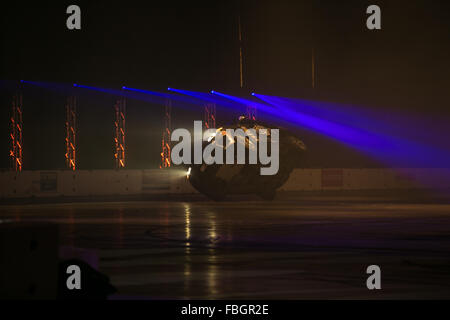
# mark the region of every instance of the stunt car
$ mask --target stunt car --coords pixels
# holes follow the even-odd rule
[[[215,163],[211,164],[189,164],[187,170],[187,177],[194,188],[211,199],[218,201],[226,199],[227,195],[240,194],[255,194],[266,200],[273,200],[276,194],[277,189],[283,185],[288,179],[290,174],[300,163],[306,150],[305,144],[298,138],[285,129],[277,128],[272,128],[267,125],[248,118],[244,116],[240,116],[237,125],[225,127],[217,129],[228,139],[228,143],[223,143],[223,154],[227,153],[225,150],[235,143],[237,151],[237,144],[244,143],[246,154],[249,154],[259,143],[261,139],[266,140],[269,146],[274,135],[272,130],[278,129],[279,164],[278,171],[272,175],[265,175],[261,174],[261,169],[268,166],[259,163],[255,164],[238,164],[236,160],[233,164],[219,164]],[[228,135],[226,129],[241,129],[247,133],[249,129],[255,129],[250,132],[257,132],[256,136],[251,139],[247,136],[240,140]],[[210,141],[207,143],[214,143],[214,141]],[[211,136],[211,140],[215,139]]]

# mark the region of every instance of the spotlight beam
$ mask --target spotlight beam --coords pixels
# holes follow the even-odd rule
[[[125,90],[147,94],[156,96],[166,98],[171,98],[172,96],[172,95],[164,93],[153,91],[140,89],[123,86],[122,89]]]
[[[177,93],[183,93],[179,90],[172,88],[167,88],[170,93],[163,93],[159,92],[140,89],[127,87],[124,86],[123,89],[127,91],[131,91],[143,97],[148,96],[152,96],[159,100],[158,103],[165,105],[167,99],[171,100],[173,104],[173,107],[182,108],[187,108],[189,109],[198,108],[199,104],[202,104],[201,100],[176,94]]]
[[[168,91],[174,92],[182,95],[190,97],[190,101],[194,104],[202,105],[203,104],[209,102],[216,102],[211,98],[209,94],[204,93],[185,90],[173,88],[168,87]]]
[[[354,125],[346,125],[318,117],[292,110],[284,105],[276,103],[262,95],[254,94],[264,102],[270,103],[278,108],[278,115],[274,114],[273,115],[329,137],[362,151],[391,165],[398,165],[402,166],[406,165],[427,166],[434,164],[444,165],[445,161],[450,158],[449,152],[418,143],[413,142],[399,137],[383,133],[373,132],[359,128]]]
[[[241,104],[237,103],[236,102],[216,94],[218,92],[211,89],[210,93],[207,93],[192,91],[170,88],[170,91],[189,96],[195,99],[197,104],[214,103],[219,107],[223,107],[228,109],[239,110],[241,109]]]

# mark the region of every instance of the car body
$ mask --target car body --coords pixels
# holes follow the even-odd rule
[[[266,166],[259,164],[237,164],[235,160],[235,164],[196,164],[188,166],[188,178],[193,187],[210,198],[217,201],[224,200],[228,195],[239,194],[255,194],[266,200],[272,200],[276,194],[276,190],[284,184],[295,167],[299,166],[306,150],[305,144],[298,138],[287,130],[279,128],[275,128],[248,118],[241,116],[237,125],[219,128],[225,135],[226,129],[242,129],[245,133],[249,129],[254,129],[258,134],[255,140],[245,139],[246,155],[253,146],[252,141],[259,141],[262,132],[266,132],[266,138],[269,143],[272,138],[271,130],[275,129],[279,129],[279,165],[278,172],[273,175],[262,175],[260,168]],[[239,143],[238,139],[233,139],[235,143]]]

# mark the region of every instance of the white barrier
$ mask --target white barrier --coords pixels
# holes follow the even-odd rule
[[[313,190],[321,190],[321,169],[295,169],[291,174],[288,180],[280,189],[282,191],[292,191]]]
[[[197,193],[186,178],[184,171],[176,169],[170,170],[149,169],[151,170],[85,170],[69,171],[65,170],[45,171],[0,172],[0,198],[45,197],[57,197],[64,196],[68,197],[142,195],[175,194],[188,194]],[[431,188],[450,189],[450,169],[405,168],[391,169],[356,169],[328,168],[326,169],[295,169],[291,174],[288,180],[279,190],[284,191],[357,190],[410,189],[424,189]]]

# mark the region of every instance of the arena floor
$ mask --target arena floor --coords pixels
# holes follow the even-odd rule
[[[345,196],[314,196],[291,197],[270,202],[239,199],[218,203],[201,198],[182,201],[82,202],[78,203],[0,205],[0,221],[51,221],[60,224],[61,245],[95,249],[100,257],[99,270],[108,275],[119,293],[113,298],[178,299],[351,299],[450,298],[450,203],[399,199],[388,197]],[[381,290],[367,290],[366,285],[366,267],[373,264],[381,266]]]

